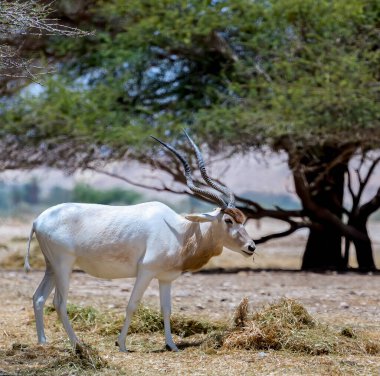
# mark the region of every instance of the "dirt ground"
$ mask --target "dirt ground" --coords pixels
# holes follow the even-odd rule
[[[302,303],[313,316],[333,327],[351,327],[356,330],[364,330],[380,340],[380,275],[291,273],[287,272],[242,272],[235,274],[185,274],[173,284],[173,311],[193,317],[206,317],[212,320],[231,318],[235,308],[244,296],[248,297],[253,309],[258,309],[264,304],[285,297],[293,298]],[[133,335],[129,344],[135,352],[121,355],[112,344],[116,338],[98,338],[95,346],[102,349],[104,356],[112,360],[122,374],[123,367],[132,374],[162,374],[229,375],[247,374],[278,375],[286,374],[291,375],[344,375],[348,374],[377,375],[380,370],[380,358],[376,356],[318,357],[293,355],[287,356],[279,352],[254,352],[242,351],[214,356],[203,354],[190,348],[182,350],[180,354],[162,353],[158,360],[156,352],[147,352],[139,347],[136,339]],[[35,346],[36,339],[33,320],[31,297],[43,274],[40,270],[26,274],[20,271],[1,271],[0,276],[0,326],[3,339],[0,349],[5,352],[19,343],[28,346]],[[82,306],[92,305],[102,311],[111,310],[118,313],[123,312],[133,284],[133,280],[120,280],[106,281],[97,279],[81,273],[73,273],[70,295],[70,301]],[[0,369],[12,375],[25,372],[28,368],[28,359],[23,360],[26,364],[12,363],[12,356],[2,360],[4,364],[0,364]],[[47,335],[53,342],[53,346],[68,346],[65,334],[57,325],[47,326]],[[145,293],[144,304],[158,308],[158,285],[154,282]],[[151,340],[157,342],[157,350],[163,347],[163,334],[156,334]],[[91,336],[82,339],[91,342]]]
[[[243,297],[248,297],[253,309],[283,297],[295,299],[304,305],[310,313],[329,323],[359,326],[380,331],[380,275],[340,274],[327,274],[283,272],[240,272],[238,273],[218,274],[186,273],[173,283],[172,295],[173,312],[204,316],[215,319],[230,317]],[[69,297],[70,301],[82,306],[90,305],[103,310],[111,308],[117,311],[124,312],[134,280],[133,279],[103,280],[95,278],[83,273],[73,272]],[[43,271],[37,271],[26,274],[22,271],[0,271],[0,299],[1,303],[0,323],[5,326],[4,316],[15,311],[15,306],[23,313],[31,309],[31,299],[34,291],[43,276]],[[143,302],[147,305],[158,309],[158,283],[154,280],[145,293]]]
[[[126,354],[119,353],[114,344],[116,338],[112,336],[95,336],[91,333],[81,333],[80,337],[98,349],[102,357],[108,361],[111,367],[101,370],[84,370],[73,367],[65,368],[65,353],[70,348],[60,323],[51,317],[47,319],[46,329],[49,345],[37,346],[31,298],[44,273],[32,264],[33,271],[27,274],[19,269],[0,269],[0,375],[98,375],[343,375],[380,375],[380,357],[376,355],[349,355],[345,356],[329,355],[312,356],[280,351],[250,351],[242,350],[206,353],[194,342],[175,336],[175,342],[182,344],[180,353],[163,352],[164,339],[163,332],[146,336],[130,335],[126,343],[133,352]],[[318,320],[334,328],[350,327],[365,334],[380,342],[380,275],[348,273],[344,274],[330,273],[323,274],[296,272],[251,270],[234,273],[219,273],[209,272],[215,267],[238,267],[273,268],[280,266],[298,269],[305,238],[302,234],[270,246],[259,247],[255,262],[245,260],[227,252],[207,266],[209,270],[199,273],[186,273],[174,282],[172,294],[173,312],[192,317],[215,320],[231,320],[235,308],[244,297],[248,297],[252,309],[256,310],[267,304],[285,297],[297,300]],[[80,306],[93,306],[102,312],[111,311],[116,315],[124,313],[134,280],[102,280],[74,271],[68,300]],[[24,252],[29,226],[9,226],[8,231],[2,227],[2,261],[13,252]],[[143,304],[158,309],[158,283],[154,281],[144,295]],[[56,367],[46,363],[53,352],[57,362]],[[379,263],[378,238],[376,240],[376,256]]]

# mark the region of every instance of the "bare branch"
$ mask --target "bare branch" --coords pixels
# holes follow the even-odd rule
[[[352,184],[351,172],[350,171],[347,166],[346,172],[347,180],[347,187],[349,192],[351,196],[352,201],[354,204],[355,196],[355,195]]]
[[[164,184],[160,187],[145,184],[139,183],[131,179],[127,178],[124,176],[112,172],[97,168],[98,167],[87,166],[86,169],[89,170],[106,175],[125,182],[134,186],[147,189],[154,190],[160,192],[168,192],[178,194],[187,194],[192,195],[191,193],[186,190],[175,190],[171,188]]]
[[[258,239],[254,240],[256,244],[259,244],[264,243],[270,240],[288,236],[289,235],[302,228],[306,228],[310,227],[308,224],[304,223],[293,223],[288,229],[282,232],[277,233],[264,236]]]
[[[380,187],[374,196],[373,198],[366,203],[362,205],[359,209],[359,216],[365,219],[369,219],[367,218],[373,213],[380,208]]]
[[[59,23],[57,19],[48,18],[48,15],[53,12],[50,4],[44,5],[35,1],[23,1],[19,0],[11,1],[0,0],[0,76],[18,78],[30,78],[37,82],[36,75],[48,73],[44,67],[33,65],[32,60],[23,58],[20,53],[20,47],[24,45],[24,42],[29,41],[31,37],[35,39],[44,36],[59,35],[67,37],[81,37],[91,35],[92,33]]]
[[[314,190],[316,188],[325,181],[326,177],[330,174],[333,169],[342,164],[347,164],[357,148],[357,146],[355,145],[348,145],[348,147],[340,154],[333,160],[329,163],[328,164],[324,164],[324,167],[322,171],[318,176],[313,182],[313,186]],[[318,168],[320,168],[322,164],[318,164]]]
[[[249,218],[253,218],[257,219],[267,217],[285,221],[285,222],[289,223],[293,222],[291,218],[299,217],[298,218],[304,217],[304,212],[301,210],[286,210],[278,207],[275,209],[268,209],[264,208],[256,202],[246,198],[240,196],[236,196],[237,201],[244,205],[237,205],[238,208],[243,211]]]
[[[360,166],[357,170],[357,172],[359,183],[359,188],[357,193],[353,202],[352,212],[355,212],[360,202],[364,191],[376,167],[380,161],[380,157],[377,158],[373,160],[367,172],[363,178],[360,174],[360,170],[364,163],[364,156],[361,160],[361,162]]]
[[[342,220],[337,216],[333,213],[327,209],[318,205],[313,201],[305,183],[306,179],[302,171],[302,167],[299,166],[293,170],[293,173],[296,190],[303,203],[305,209],[308,213],[308,216],[314,220],[321,223],[326,223],[333,226],[335,228],[343,235],[348,237],[351,239],[355,238],[361,240],[365,238],[364,234],[363,234],[352,226],[344,224]]]
[[[51,19],[46,16],[53,11],[50,4],[45,5],[39,4],[34,1],[25,2],[17,1],[12,1],[12,2],[1,0],[0,3],[0,33],[18,35],[34,35],[38,36],[45,35],[62,35],[72,37],[77,37],[89,35],[89,33],[69,26],[58,23],[58,19]]]
[[[369,180],[373,173],[376,167],[379,163],[380,161],[380,157],[377,158],[373,160],[371,165],[367,172],[367,173],[363,180],[363,184],[366,185],[369,181]]]

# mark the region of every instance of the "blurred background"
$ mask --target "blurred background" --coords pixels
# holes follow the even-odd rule
[[[374,0],[318,1],[305,0],[121,1],[56,0],[50,1],[0,1],[0,261],[2,267],[13,268],[21,266],[32,219],[49,206],[70,201],[125,205],[151,200],[161,200],[181,213],[208,210],[213,206],[192,196],[186,187],[180,165],[149,137],[154,135],[176,146],[189,160],[199,185],[203,185],[195,159],[183,133],[185,128],[202,149],[210,175],[235,191],[238,206],[248,217],[247,227],[258,246],[255,261],[234,260],[227,252],[205,267],[242,268],[270,268],[333,271],[356,270],[373,273],[380,264],[380,171],[380,105],[380,64],[379,41],[380,3]]]

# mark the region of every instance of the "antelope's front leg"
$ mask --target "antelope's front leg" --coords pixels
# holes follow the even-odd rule
[[[171,306],[171,282],[159,281],[160,297],[160,303],[164,321],[164,326],[166,345],[171,351],[176,351],[177,353],[178,349],[174,342],[172,337],[170,324]]]
[[[126,311],[126,318],[122,329],[120,334],[118,338],[118,342],[119,348],[121,352],[127,352],[126,343],[126,338],[131,321],[133,315],[137,308],[144,293],[154,276],[149,273],[145,273],[141,271],[138,273],[135,284],[132,291],[131,296],[128,303]]]

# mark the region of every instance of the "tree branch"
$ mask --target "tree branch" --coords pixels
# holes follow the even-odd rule
[[[160,187],[145,184],[139,183],[133,180],[112,172],[101,169],[91,166],[87,166],[86,169],[109,176],[110,177],[123,181],[134,186],[146,189],[153,190],[160,192],[168,192],[176,194],[185,194],[192,195],[191,193],[186,190],[182,190],[178,191],[171,188],[164,184]]]
[[[324,164],[325,168],[323,168],[323,171],[314,179],[313,184],[313,189],[316,189],[321,183],[323,184],[326,178],[334,168],[342,164],[347,164],[350,159],[354,153],[356,149],[356,145],[350,145],[352,144],[348,145],[346,149],[328,164]],[[322,166],[318,165],[318,169]]]
[[[354,213],[357,209],[358,207],[364,191],[376,167],[380,161],[380,157],[374,159],[365,176],[362,178],[360,174],[360,170],[362,165],[363,165],[364,161],[362,159],[361,166],[357,169],[357,173],[359,182],[359,188],[357,193],[353,202],[353,206],[351,212]]]
[[[304,223],[296,223],[294,222],[288,229],[282,232],[264,236],[258,239],[254,239],[255,243],[258,244],[264,243],[270,240],[279,238],[287,236],[302,228],[308,228],[309,226],[308,224]]]
[[[380,187],[373,198],[359,208],[359,216],[363,218],[364,219],[368,219],[369,216],[373,213],[380,208]]]
[[[349,192],[351,196],[352,202],[354,203],[355,198],[355,194],[353,189],[352,182],[351,173],[348,167],[347,167],[346,171],[347,181],[347,187]]]
[[[256,219],[267,217],[285,221],[289,223],[291,222],[291,218],[298,217],[304,217],[304,212],[301,210],[285,210],[281,208],[277,207],[276,210],[272,209],[267,209],[263,208],[260,204],[251,200],[240,196],[236,196],[236,200],[244,204],[245,205],[238,205],[239,209],[245,212],[248,217]]]
[[[347,225],[339,218],[329,210],[316,204],[312,198],[309,189],[305,175],[304,176],[302,165],[298,164],[293,167],[293,174],[295,186],[296,191],[302,201],[304,208],[307,212],[308,216],[314,220],[321,223],[325,223],[331,225],[343,235],[349,238],[354,238],[362,240],[365,239],[365,235],[358,231],[353,226]]]

